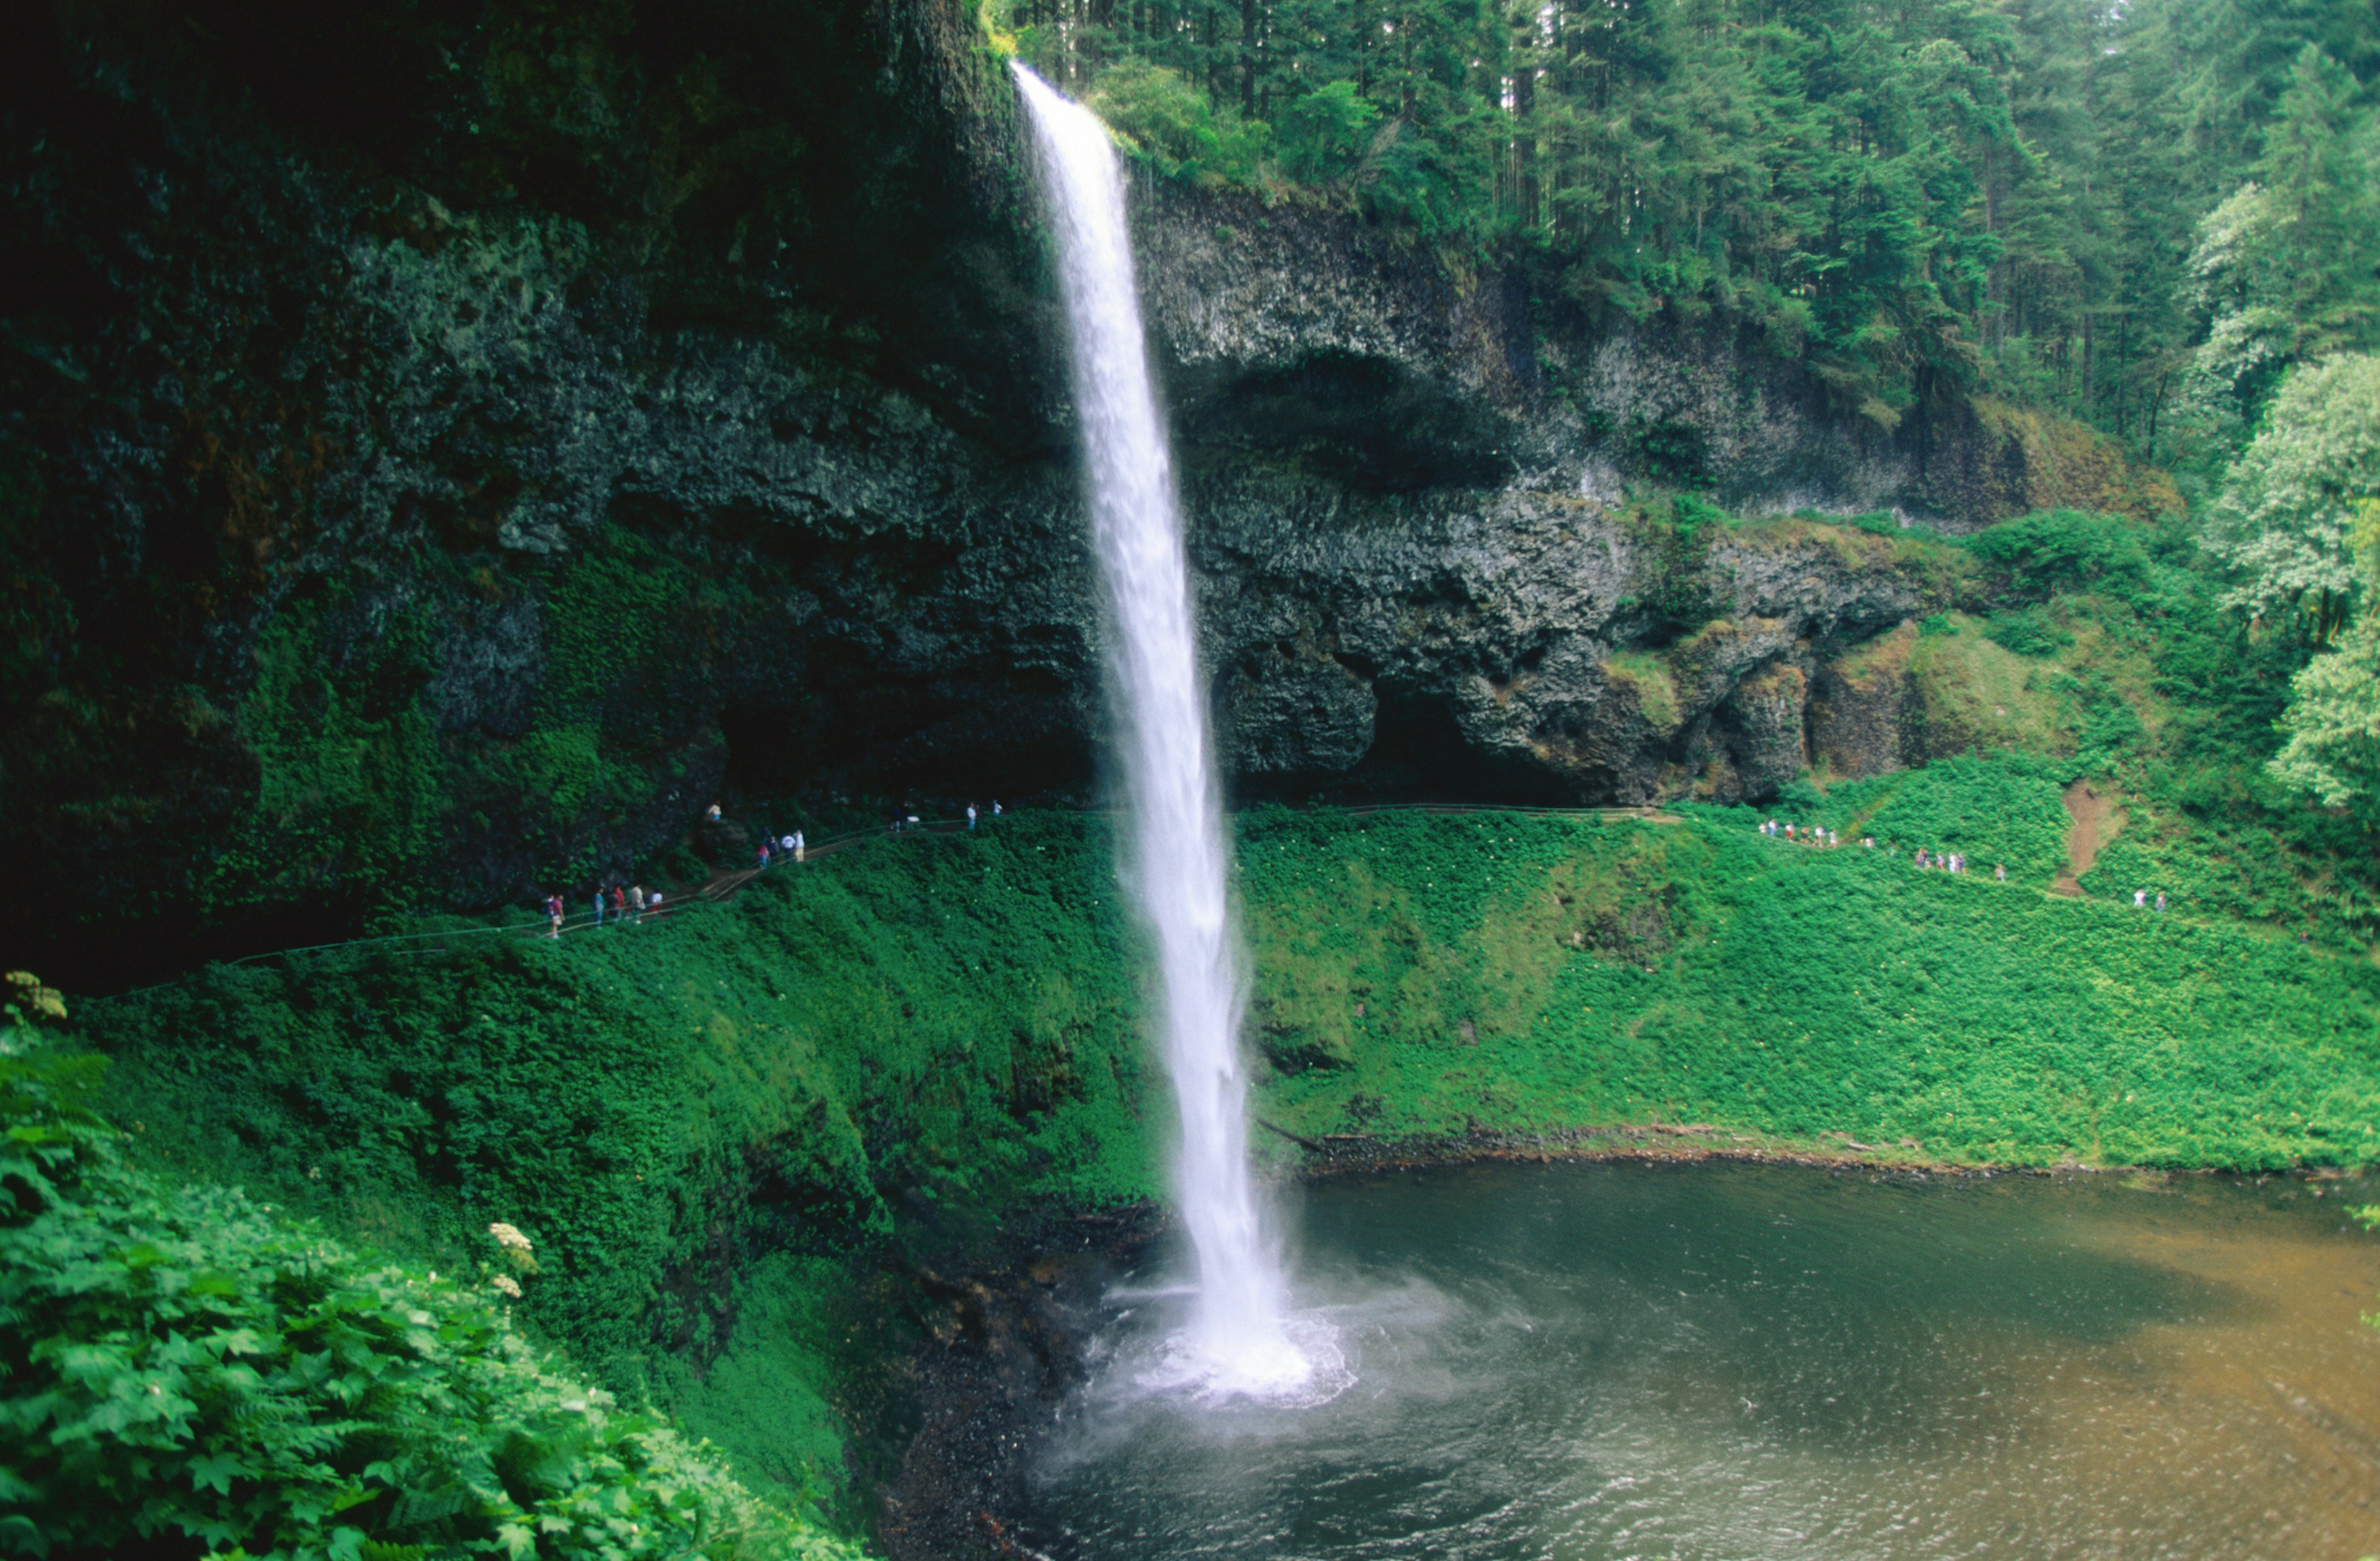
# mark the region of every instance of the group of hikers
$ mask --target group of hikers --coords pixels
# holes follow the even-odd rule
[[[647,913],[659,913],[664,899],[662,890],[647,891],[639,884],[615,884],[596,889],[591,896],[592,925],[600,928],[608,920],[614,924],[639,923]],[[764,837],[754,850],[754,871],[762,872],[779,860],[806,861],[808,849],[805,831],[796,830],[771,837]],[[555,894],[547,896],[543,906],[549,921],[549,938],[560,938],[567,914],[565,896]],[[922,828],[920,817],[905,806],[892,818],[891,833]],[[965,828],[976,829],[980,816],[978,807],[970,802],[965,809]],[[705,811],[705,821],[716,823],[723,818],[722,806],[715,802]],[[990,802],[989,814],[995,819],[1003,811],[1000,800]]]
[[[905,804],[892,814],[888,822],[888,833],[916,832],[925,826],[920,816],[910,804]],[[964,809],[965,829],[972,831],[977,828],[981,815],[977,805],[970,801]],[[1002,813],[1002,804],[996,798],[990,801],[989,810],[990,817],[997,818]]]
[[[756,850],[756,871],[766,871],[774,860],[791,860],[799,862],[807,860],[807,845],[804,832],[795,831],[772,840],[764,839]]]
[[[591,896],[594,926],[602,926],[608,914],[613,923],[639,923],[648,912],[659,914],[663,907],[664,894],[657,889],[649,894],[638,884],[614,885],[607,890],[600,887]],[[565,902],[561,895],[549,895],[544,905],[549,921],[549,938],[560,938],[565,916]]]
[[[1761,834],[1817,847],[1833,848],[1840,846],[1839,832],[1822,826],[1803,825],[1771,818],[1758,825]],[[1914,852],[1913,864],[1921,870],[1964,873],[1970,865],[1964,854],[1920,848]],[[1874,835],[1863,836],[1858,843],[1864,849],[1872,851],[1879,848]],[[2008,874],[2004,862],[1994,866],[1995,880],[2006,883]],[[1898,843],[1888,842],[1882,848],[1888,856],[1898,856]],[[2163,898],[2159,896],[2159,909],[2163,909]]]
[[[1759,834],[1818,847],[1832,848],[1840,845],[1839,833],[1824,827],[1796,823],[1771,818],[1758,825]],[[1913,862],[1918,869],[1960,873],[1967,872],[1969,861],[1963,853],[1919,848],[1914,852]],[[2146,889],[2136,889],[2131,896],[2133,908],[2146,909],[2152,907],[2152,892]],[[2159,913],[2168,909],[2168,897],[2163,890],[2154,892],[2153,909]],[[1994,869],[1994,879],[2004,884],[2009,877],[2005,863],[1997,863]],[[1869,851],[1879,848],[1873,835],[1861,837],[1859,845]],[[1898,855],[1898,844],[1889,842],[1883,848],[1888,855]]]

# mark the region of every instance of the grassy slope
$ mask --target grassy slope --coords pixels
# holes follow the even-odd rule
[[[292,970],[217,968],[161,993],[80,1006],[78,1018],[115,1060],[110,1109],[142,1130],[149,1155],[186,1173],[261,1186],[362,1238],[460,1264],[492,1219],[520,1226],[541,1255],[523,1315],[619,1387],[653,1389],[737,1454],[747,1475],[784,1488],[838,1482],[854,1360],[897,1346],[898,1318],[854,1291],[841,1257],[880,1238],[949,1226],[937,1212],[1136,1196],[1149,1189],[1145,1071],[1107,857],[1076,821],[1013,819],[996,835],[881,846],[758,882],[731,908],[563,940],[471,938],[433,957],[332,957]]]
[[[1272,816],[1246,830],[1242,859],[1259,963],[1258,1018],[1268,1046],[1300,1070],[1268,1086],[1263,1110],[1303,1135],[1557,1131],[1622,1121],[1702,1122],[1765,1140],[1809,1140],[1831,1131],[1943,1160],[2044,1165],[2064,1160],[2252,1166],[2366,1160],[2380,1152],[2380,970],[2228,922],[2046,896],[2062,823],[2054,772],[2024,762],[1970,762],[1923,772],[1897,795],[1852,791],[1821,811],[1904,841],[2008,858],[2013,881],[1916,872],[1907,856],[1809,849],[1755,835],[1752,814],[1701,812],[1674,826],[1477,818]]]

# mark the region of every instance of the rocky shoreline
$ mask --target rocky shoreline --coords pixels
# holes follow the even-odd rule
[[[1002,1241],[1001,1251],[954,1277],[924,1268],[913,1273],[929,1336],[905,1364],[915,1431],[880,1499],[879,1540],[889,1561],[972,1561],[978,1557],[1043,1557],[1048,1554],[1021,1522],[1029,1470],[1055,1426],[1067,1397],[1088,1379],[1090,1341],[1115,1320],[1118,1308],[1105,1298],[1163,1232],[1164,1211],[1144,1203],[1058,1218]]]

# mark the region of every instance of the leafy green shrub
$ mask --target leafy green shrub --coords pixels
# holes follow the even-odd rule
[[[2069,820],[2060,799],[2061,771],[2050,763],[2023,755],[2004,754],[1986,758],[1956,755],[1888,780],[1893,783],[1860,826],[1862,834],[1900,842],[1904,848],[1957,850],[1982,864],[2006,864],[2020,882],[2046,884],[2065,862]]]
[[[2064,509],[2036,512],[1994,525],[1965,539],[1969,553],[2005,576],[2013,590],[2046,596],[2054,591],[2081,590],[2107,584],[2134,587],[2146,580],[2151,566],[2135,525],[2117,517]]]
[[[2041,606],[2035,606],[1996,613],[1986,624],[1985,633],[1989,640],[2017,654],[2028,656],[2046,656],[2071,646],[2075,637]]]
[[[1293,177],[1318,182],[1338,181],[1351,176],[1370,142],[1380,116],[1378,108],[1362,97],[1354,82],[1340,79],[1286,101],[1274,110],[1273,119],[1281,167]]]
[[[1693,494],[1679,494],[1672,501],[1672,516],[1677,531],[1682,542],[1691,542],[1699,530],[1706,526],[1727,526],[1731,518],[1724,509]]]
[[[1163,177],[1186,183],[1245,184],[1253,181],[1267,148],[1269,128],[1261,121],[1245,120],[1227,109],[1218,113],[1203,91],[1172,70],[1135,60],[1122,63],[1101,74],[1091,89],[1087,104]]]
[[[0,1546],[18,1555],[85,1556],[170,1546],[174,1554],[267,1556],[487,1555],[515,1557],[852,1557],[856,1552],[750,1495],[714,1457],[652,1417],[627,1412],[530,1348],[494,1299],[485,1273],[445,1276],[351,1252],[233,1189],[168,1186],[124,1163],[118,1136],[90,1107],[98,1058],[61,1052],[15,1023],[0,1032],[0,1356],[6,1380],[0,1404]]]

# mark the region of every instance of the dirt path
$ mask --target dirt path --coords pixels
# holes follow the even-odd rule
[[[2068,847],[2068,866],[2054,880],[2051,892],[2073,897],[2084,896],[2078,878],[2091,868],[2100,849],[2119,834],[2125,823],[2125,813],[2114,801],[2098,794],[2087,781],[2076,780],[2065,788],[2062,801],[2071,820]]]

